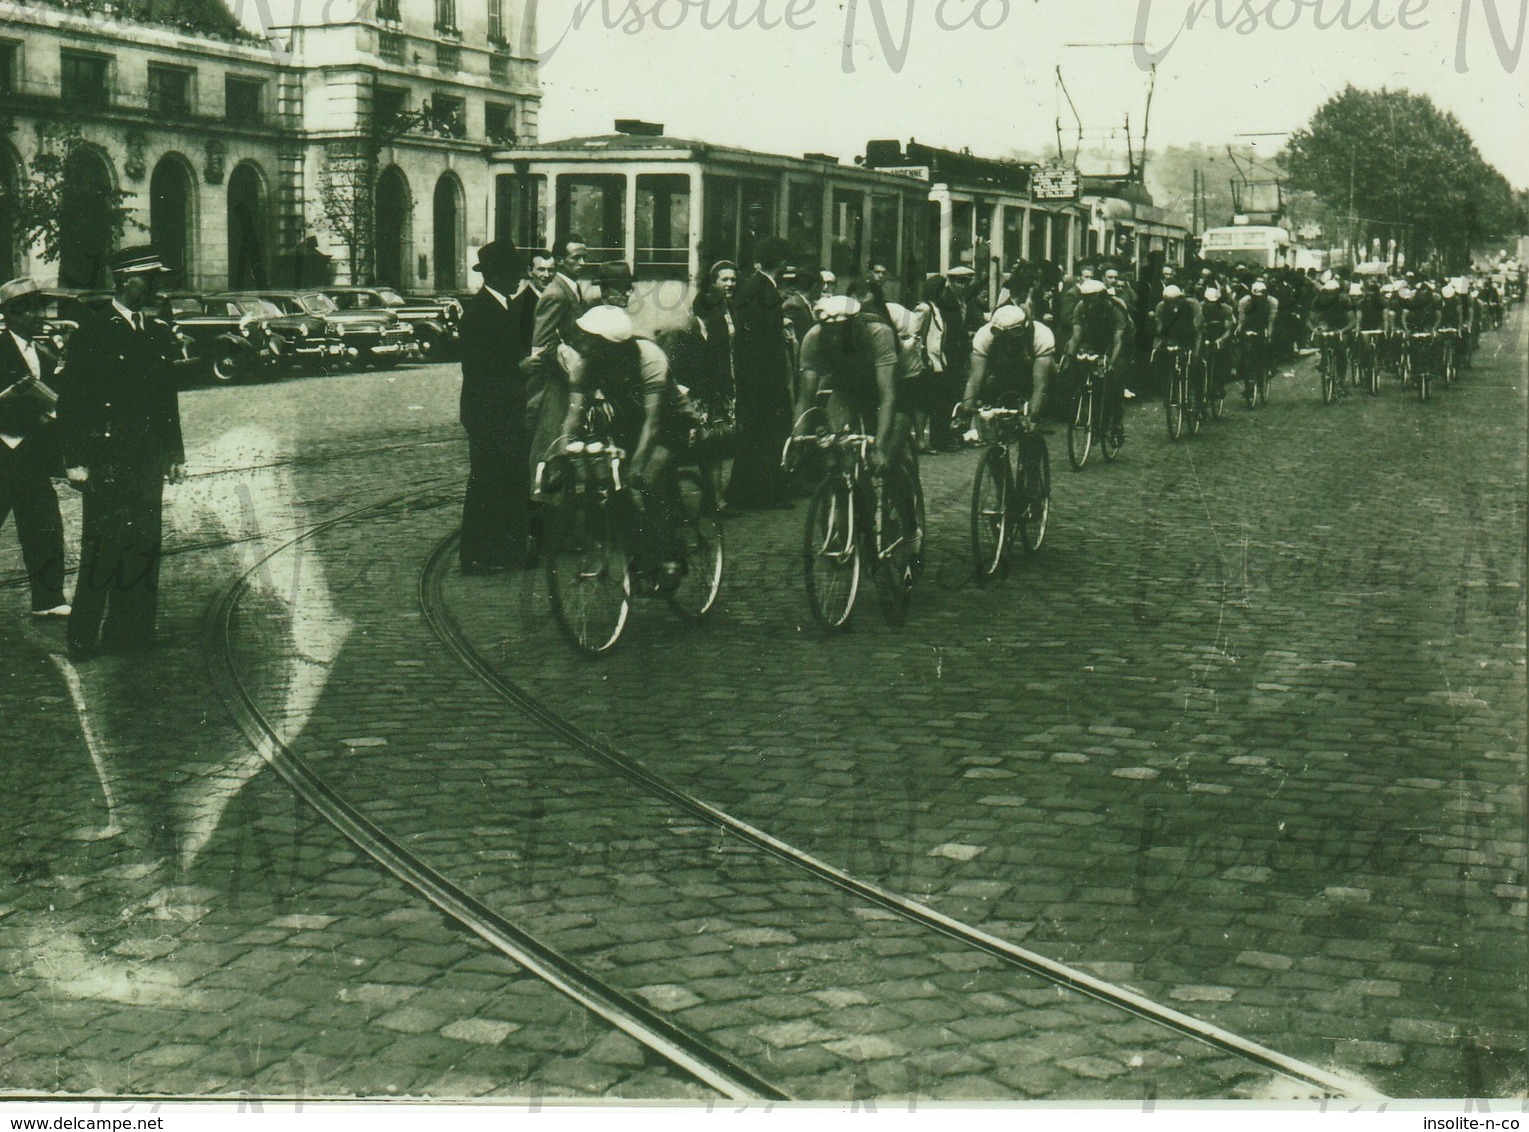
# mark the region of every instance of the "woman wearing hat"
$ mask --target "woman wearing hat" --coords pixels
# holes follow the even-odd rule
[[[36,616],[63,617],[71,612],[63,593],[65,566],[62,519],[52,479],[64,475],[53,424],[55,360],[50,348],[38,341],[45,295],[32,278],[21,278],[0,286],[0,311],[6,327],[0,334],[0,526],[14,510],[16,528],[31,589],[31,609]]]

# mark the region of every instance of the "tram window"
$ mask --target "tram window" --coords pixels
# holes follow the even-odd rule
[[[584,236],[588,244],[588,261],[595,264],[626,259],[625,203],[626,197],[626,176],[619,174],[560,175],[557,179],[557,230],[559,234],[576,232]]]
[[[883,262],[895,275],[897,268],[898,224],[899,209],[897,196],[877,194],[871,197],[871,226],[869,259]],[[872,266],[868,260],[866,267]]]
[[[1002,265],[1003,273],[1006,277],[1022,258],[1024,213],[1022,208],[1014,206],[1005,206],[1003,210],[1003,238]]]
[[[830,268],[837,275],[846,279],[857,275],[864,270],[862,239],[865,215],[865,195],[857,190],[835,190],[833,196],[833,238],[830,253]]]
[[[1030,262],[1039,262],[1049,258],[1048,231],[1049,233],[1048,214],[1038,211],[1031,211],[1030,218],[1029,254],[1026,258]]]
[[[817,265],[823,253],[822,238],[822,189],[819,183],[793,182],[788,185],[787,234],[791,255],[801,267]]]
[[[1054,214],[1051,218],[1051,239],[1049,260],[1057,264],[1065,264],[1068,246],[1067,239],[1068,217]]]
[[[636,276],[643,278],[684,280],[688,278],[691,240],[690,221],[691,193],[689,176],[684,174],[639,174],[636,179]]]
[[[545,205],[546,179],[544,175],[514,175],[507,174],[496,177],[495,240],[507,240],[522,249],[537,249],[546,247]]]
[[[973,242],[974,204],[969,201],[954,201],[951,206],[951,227],[949,235],[950,266],[966,265],[976,268],[980,265],[973,263]]]
[[[709,174],[705,180],[704,219],[704,252],[707,264],[730,259],[746,270],[752,266],[754,247],[759,239],[776,233],[774,186],[772,182]]]

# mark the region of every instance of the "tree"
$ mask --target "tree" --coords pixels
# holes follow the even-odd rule
[[[439,112],[428,102],[420,110],[373,114],[369,130],[355,138],[330,143],[326,148],[319,181],[320,225],[346,246],[350,281],[354,283],[370,278],[375,243],[377,182],[380,173],[379,162],[382,151],[408,133],[426,132],[445,137],[461,137],[460,110]]]
[[[1403,90],[1364,91],[1350,86],[1320,107],[1307,126],[1292,135],[1283,158],[1295,188],[1310,191],[1345,222],[1355,245],[1362,246],[1372,239],[1395,240],[1410,262],[1436,261],[1442,268],[1457,269],[1470,263],[1472,248],[1493,237],[1524,230],[1524,212],[1504,176],[1482,158],[1470,136],[1454,116],[1440,111],[1428,97]]]
[[[22,248],[35,247],[44,263],[57,263],[64,254],[72,229],[82,222],[100,236],[102,257],[109,245],[119,242],[129,226],[145,231],[126,206],[127,192],[112,187],[110,183],[81,175],[82,166],[95,160],[78,126],[72,123],[41,122],[36,125],[37,148],[26,173],[12,188],[9,204],[15,231],[4,235],[15,238]],[[5,133],[13,132],[15,127],[7,121],[2,125]]]

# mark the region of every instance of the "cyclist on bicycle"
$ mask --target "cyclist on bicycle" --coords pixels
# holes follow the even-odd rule
[[[1267,283],[1260,279],[1252,283],[1248,294],[1239,301],[1237,329],[1244,351],[1239,363],[1240,372],[1245,385],[1249,386],[1267,365],[1268,353],[1279,308],[1279,301],[1268,293]]]
[[[1106,358],[1098,394],[1105,409],[1104,426],[1118,436],[1123,432],[1124,387],[1119,368],[1129,329],[1129,319],[1122,305],[1109,292],[1105,282],[1090,278],[1081,282],[1078,288],[1079,296],[1072,312],[1072,330],[1066,353],[1075,364],[1080,355],[1093,355]]]
[[[1210,286],[1204,292],[1201,310],[1202,326],[1201,346],[1208,366],[1214,358],[1215,367],[1214,372],[1215,387],[1209,391],[1214,396],[1219,397],[1224,395],[1228,349],[1237,321],[1236,314],[1231,305],[1225,301],[1220,287]]]
[[[1188,352],[1191,362],[1197,353],[1202,327],[1202,318],[1199,304],[1185,294],[1177,284],[1168,284],[1163,291],[1163,296],[1154,313],[1154,337],[1151,357],[1163,388],[1171,389],[1171,375],[1164,371],[1166,354],[1165,347],[1176,347]]]
[[[562,431],[565,438],[582,439],[592,431],[604,432],[604,438],[629,453],[628,473],[634,481],[653,480],[679,446],[666,430],[672,422],[669,411],[675,395],[665,354],[655,342],[637,336],[629,314],[619,307],[601,303],[583,314],[575,323],[579,333],[573,342],[558,345],[558,357],[570,379],[570,400]],[[604,426],[590,428],[603,415]]]
[[[918,387],[922,359],[903,359],[897,331],[878,286],[868,282],[856,288],[865,301],[851,294],[820,299],[814,307],[816,323],[808,332],[801,345],[801,370],[795,436],[803,436],[821,390],[830,394],[825,408],[829,430],[863,427],[865,422],[875,422],[874,443],[870,456],[872,471],[881,473],[892,467],[904,468],[916,489],[919,475],[912,444],[912,412],[923,393]]]
[[[960,407],[968,418],[977,411],[980,397],[989,404],[1024,407],[1032,427],[1044,402],[1048,385],[1056,373],[1055,338],[1049,327],[1030,318],[1023,307],[1005,306],[999,308],[974,337],[970,375]]]
[[[1347,370],[1349,337],[1357,326],[1357,313],[1346,295],[1341,282],[1335,276],[1326,279],[1312,301],[1311,318],[1314,344],[1324,343],[1328,346],[1336,372],[1330,375],[1341,396]]]

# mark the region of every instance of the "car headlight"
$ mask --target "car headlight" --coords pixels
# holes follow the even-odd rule
[[[336,325],[336,335],[340,337],[344,337],[348,331],[344,323]]]
[[[310,328],[308,324],[303,323],[298,325],[298,336],[305,339],[310,336]]]

